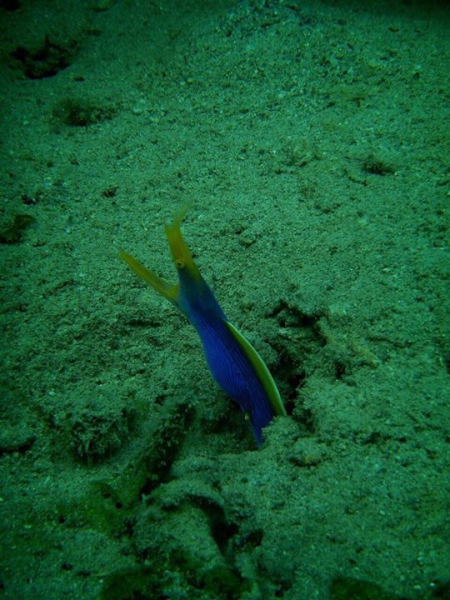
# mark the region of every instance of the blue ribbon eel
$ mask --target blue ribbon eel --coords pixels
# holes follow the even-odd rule
[[[196,265],[181,232],[181,224],[189,206],[184,206],[175,215],[172,223],[165,225],[165,232],[178,275],[178,284],[171,284],[139,263],[135,258],[123,251],[119,255],[137,275],[178,308],[195,328],[200,337],[211,373],[220,387],[242,410],[250,420],[258,447],[263,443],[262,429],[267,426],[276,415],[287,415],[276,385],[265,363],[249,341],[230,323]]]

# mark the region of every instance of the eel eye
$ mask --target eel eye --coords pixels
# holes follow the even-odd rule
[[[175,262],[177,268],[179,269],[183,269],[185,266],[185,262],[181,259],[177,259]]]

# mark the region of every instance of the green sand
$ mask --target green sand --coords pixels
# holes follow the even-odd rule
[[[11,0],[0,3],[1,158],[2,376],[0,443],[0,599],[11,600],[259,600],[426,599],[450,597],[450,491],[449,210],[450,102],[448,81],[450,13],[444,2],[295,0],[197,1],[73,0],[68,2]],[[212,382],[194,329],[168,303],[135,277],[117,257],[122,247],[169,281],[175,278],[162,226],[186,201],[195,201],[182,230],[198,265],[232,323],[242,331],[266,361],[281,391],[289,416],[277,418],[265,431],[265,445],[257,451],[248,422]]]

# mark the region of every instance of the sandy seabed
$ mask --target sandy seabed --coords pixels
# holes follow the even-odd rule
[[[315,600],[450,599],[450,357],[449,340],[450,84],[450,12],[446,2],[405,1],[259,0],[113,0],[59,1],[3,0],[0,4],[0,194],[0,245],[2,272],[2,348],[0,424],[0,598],[7,600]],[[169,281],[176,278],[162,227],[185,202],[193,202],[182,229],[198,265],[229,318],[260,352],[277,382],[288,413],[265,429],[262,449],[256,447],[248,422],[210,378],[197,334],[178,311],[126,269],[117,254],[122,247]]]

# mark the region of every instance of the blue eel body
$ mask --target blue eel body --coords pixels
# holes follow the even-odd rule
[[[257,444],[263,444],[262,429],[267,426],[275,415],[287,415],[276,385],[264,362],[254,348],[236,328],[230,323],[206,282],[201,275],[181,234],[181,223],[188,209],[184,207],[176,214],[172,223],[164,227],[174,262],[178,272],[179,284],[171,284],[143,266],[129,254],[121,251],[120,256],[139,276],[170,301],[184,314],[199,334],[211,373],[220,387],[243,411],[249,417]]]

